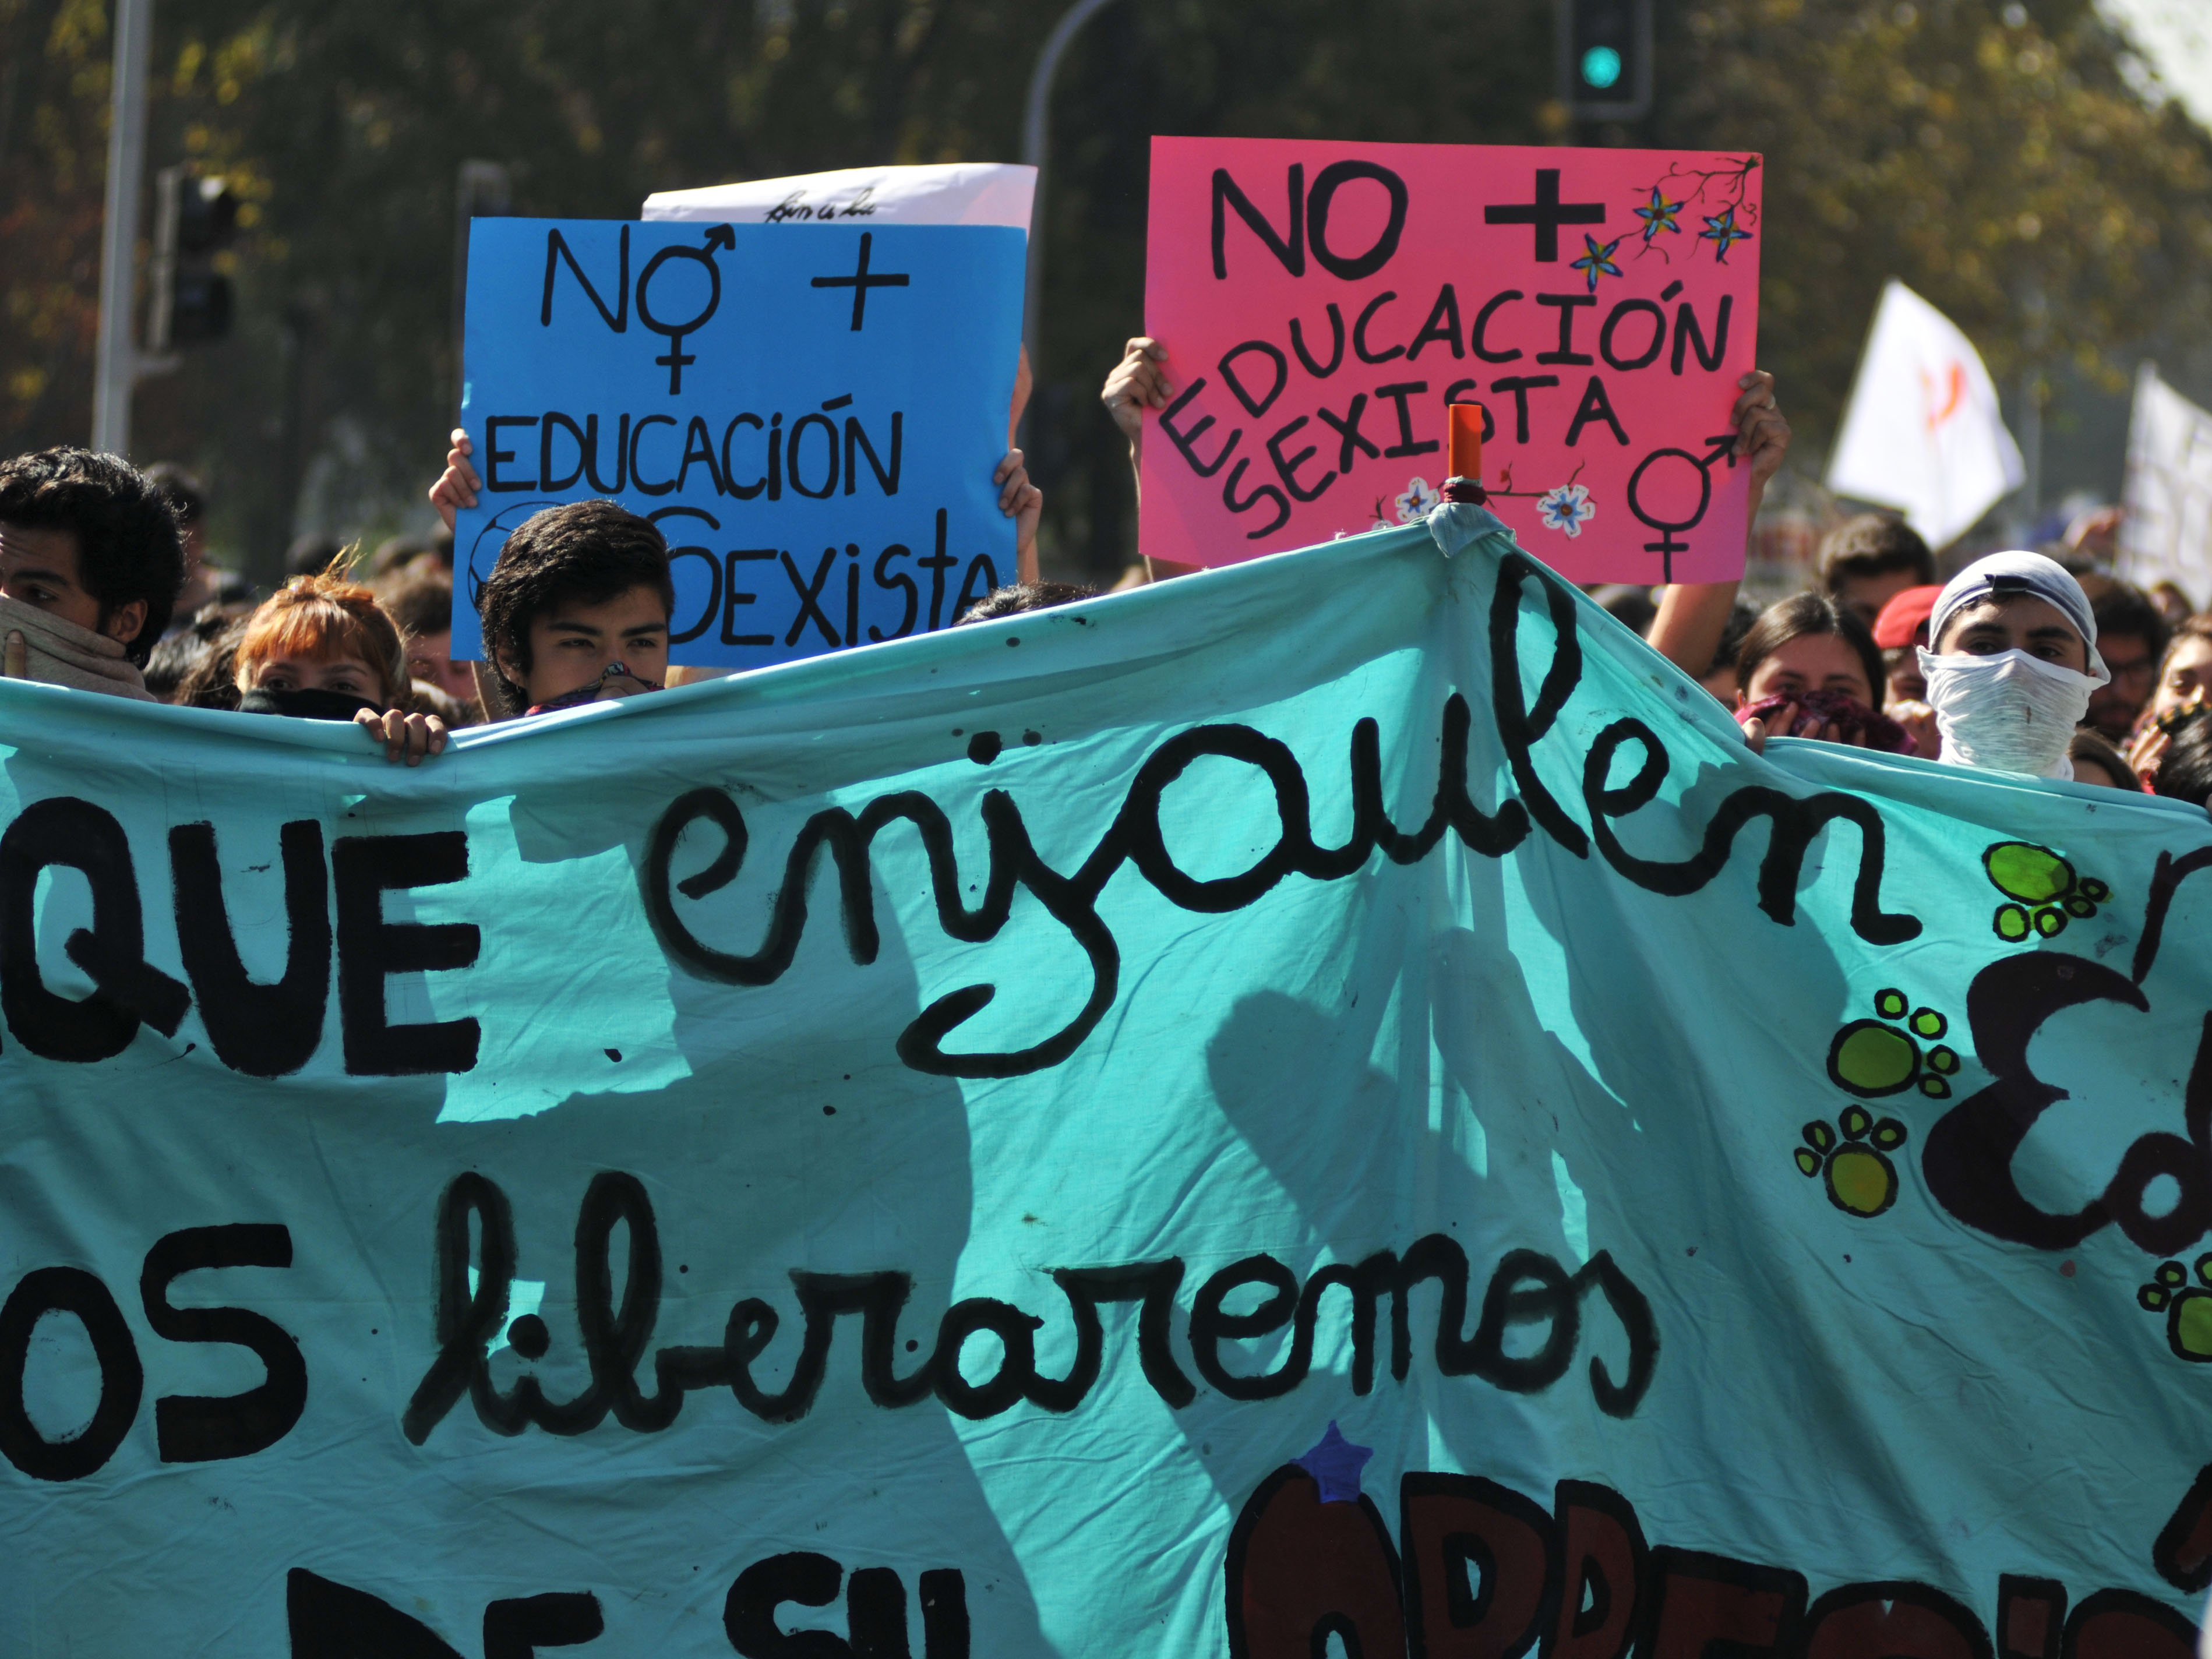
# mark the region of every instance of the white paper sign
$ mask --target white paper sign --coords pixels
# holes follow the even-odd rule
[[[647,197],[641,216],[645,219],[777,223],[871,222],[1009,226],[1029,231],[1036,169],[1016,164],[957,163],[853,168],[657,193]]]

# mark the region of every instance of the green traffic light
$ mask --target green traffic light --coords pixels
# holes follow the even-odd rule
[[[1619,82],[1622,70],[1622,61],[1620,52],[1611,46],[1597,46],[1587,50],[1581,59],[1580,72],[1585,84],[1600,90],[1609,89]]]

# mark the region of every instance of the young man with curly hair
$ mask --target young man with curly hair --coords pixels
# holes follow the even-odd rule
[[[669,623],[674,599],[665,541],[653,523],[606,500],[586,500],[538,513],[510,535],[477,599],[486,653],[486,714],[495,720],[659,690],[666,681]]]
[[[140,672],[167,624],[185,574],[179,528],[172,507],[155,483],[119,458],[64,446],[19,456],[0,465],[0,672],[97,692],[150,702]]]

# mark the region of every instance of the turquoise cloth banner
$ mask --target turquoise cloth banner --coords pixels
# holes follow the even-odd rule
[[[621,1656],[1408,1655],[2182,1656],[2212,1564],[2212,1164],[2209,823],[2200,811],[1787,741],[1753,758],[1721,708],[1466,507],[1432,520],[1130,594],[477,733],[417,772],[388,767],[353,730],[158,708],[0,683],[0,1650],[10,1655]]]

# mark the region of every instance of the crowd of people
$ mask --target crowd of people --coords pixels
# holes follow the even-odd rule
[[[203,490],[185,471],[164,463],[141,471],[119,458],[64,446],[0,461],[0,674],[134,699],[246,713],[354,722],[393,760],[414,765],[444,751],[453,729],[661,690],[685,677],[667,662],[674,592],[666,542],[653,522],[605,499],[574,502],[534,515],[509,538],[476,600],[487,658],[478,664],[451,657],[455,509],[473,505],[478,481],[465,434],[456,431],[446,471],[429,492],[445,522],[441,535],[393,538],[365,558],[325,538],[303,536],[288,553],[289,579],[259,602],[242,580],[204,561]],[[1002,512],[1017,525],[1018,580],[973,604],[963,622],[1079,598],[1092,590],[1035,581],[1035,534],[1042,499],[1016,449],[994,470]]]
[[[354,722],[394,761],[413,765],[443,751],[453,729],[653,691],[715,672],[672,668],[667,659],[674,597],[667,545],[654,524],[608,500],[583,501],[543,511],[512,533],[477,599],[486,660],[452,659],[453,522],[481,489],[467,434],[458,431],[429,498],[445,521],[441,536],[389,540],[364,560],[325,538],[303,538],[288,556],[289,580],[266,599],[204,557],[203,491],[184,471],[61,447],[0,462],[0,673],[98,693],[210,708]],[[1988,555],[1939,582],[1936,555],[1905,522],[1871,512],[1844,522],[1822,542],[1808,590],[1757,611],[1729,583],[1608,591],[1602,602],[1734,712],[1753,751],[1776,735],[1843,744],[1974,768],[2205,802],[2212,796],[2212,621],[2169,583],[2144,592],[2108,568],[2111,515],[2084,521],[2062,544]],[[1012,447],[993,472],[1001,511],[1018,526],[1018,580],[971,606],[962,623],[1082,599],[1095,590],[1037,579],[1035,534],[1042,498]],[[1734,418],[1755,513],[1791,439],[1768,374],[1745,375]],[[1140,459],[1145,410],[1164,409],[1175,392],[1165,346],[1139,338],[1107,381],[1102,398]],[[1141,566],[1132,581],[1181,574]]]
[[[1758,611],[1740,600],[1735,583],[1669,587],[1644,631],[1650,643],[1732,708],[1754,750],[1775,734],[1851,744],[1970,767],[2171,797],[2204,805],[2212,795],[2212,737],[2205,695],[2212,679],[2212,615],[2193,616],[2186,596],[2168,582],[2147,593],[2110,570],[2113,514],[2085,515],[2063,543],[1977,557],[1942,581],[1935,553],[1911,527],[1893,516],[1869,512],[1847,520],[1821,541],[1808,590]],[[1738,409],[1740,452],[1749,459],[1754,509],[1790,441],[1768,376],[1748,375]]]

